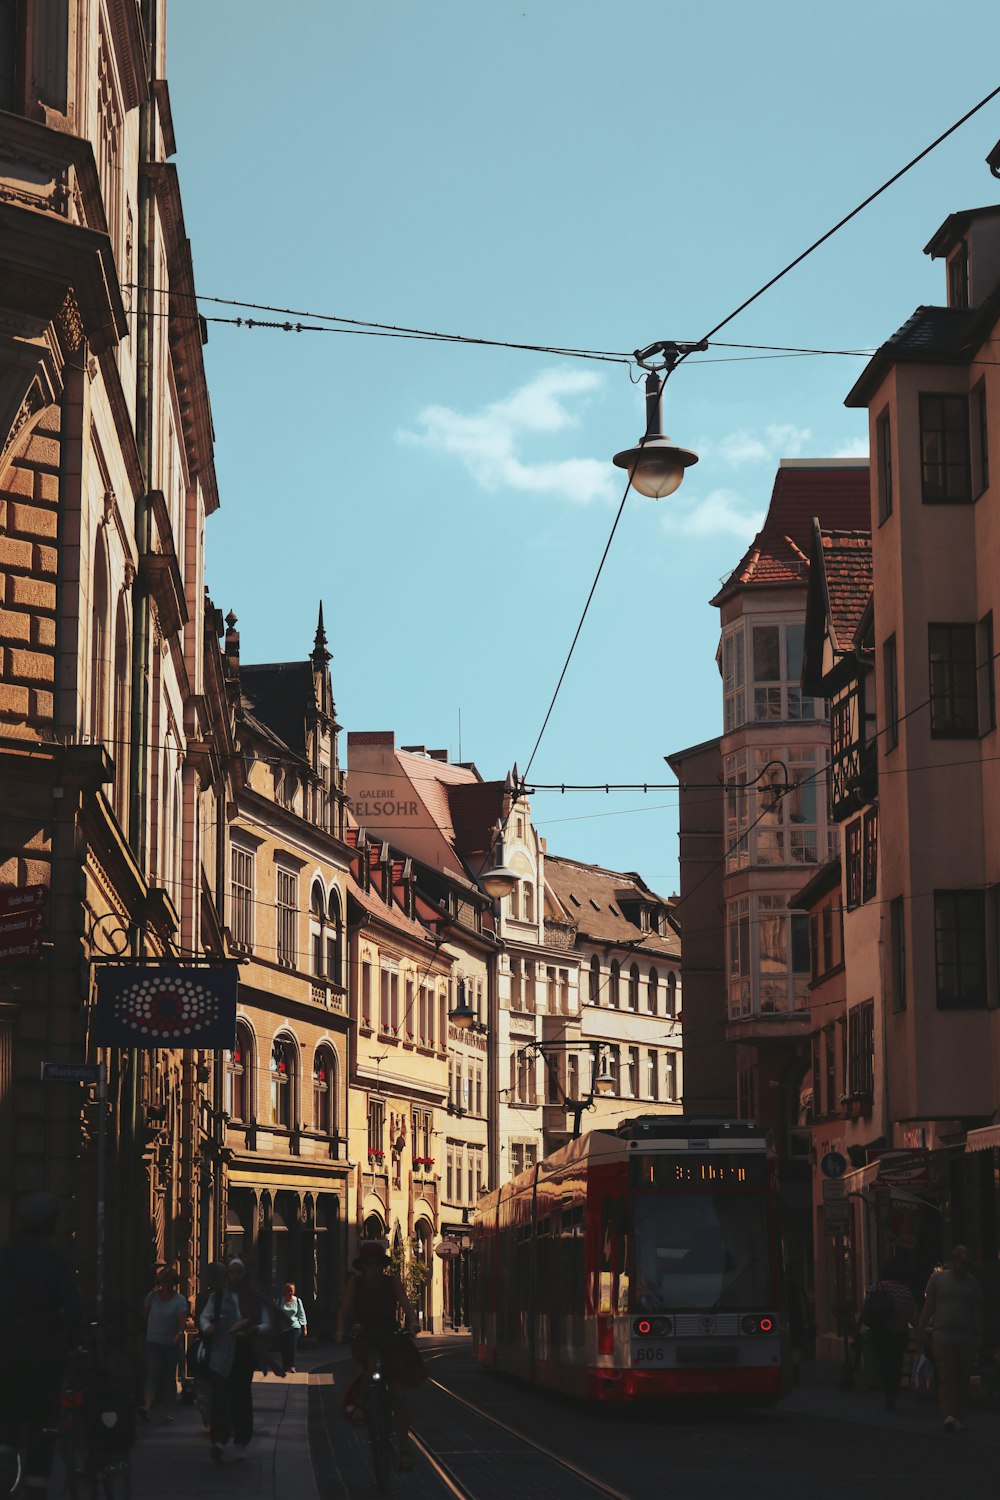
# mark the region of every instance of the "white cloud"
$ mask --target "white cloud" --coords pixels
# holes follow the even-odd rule
[[[868,439],[859,437],[847,441],[834,451],[833,457],[840,458],[869,457],[869,444]]]
[[[795,457],[800,455],[804,446],[812,437],[811,430],[787,424],[771,424],[760,430],[740,429],[728,434],[716,444],[706,444],[702,455],[720,459],[734,469],[753,463],[773,463],[781,457]]]
[[[615,491],[614,470],[609,463],[587,458],[540,461],[527,460],[520,452],[525,435],[558,433],[579,425],[579,415],[567,406],[567,398],[583,398],[600,387],[600,376],[586,371],[548,371],[503,398],[467,415],[447,406],[431,405],[418,412],[415,430],[398,430],[397,441],[458,458],[480,488],[491,492],[505,487],[525,492],[553,495],[578,503],[609,499]]]
[[[735,491],[723,487],[714,489],[702,498],[696,500],[681,512],[673,501],[664,502],[673,507],[663,515],[663,528],[669,533],[695,539],[703,539],[718,536],[732,536],[744,542],[751,540],[758,530],[763,520],[763,513],[748,510],[742,497]]]

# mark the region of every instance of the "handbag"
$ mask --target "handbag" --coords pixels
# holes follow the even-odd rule
[[[934,1394],[937,1383],[937,1373],[932,1357],[924,1350],[919,1355],[915,1361],[911,1374],[911,1385],[918,1395],[929,1398]]]

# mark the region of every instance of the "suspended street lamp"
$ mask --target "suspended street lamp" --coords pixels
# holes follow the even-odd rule
[[[700,461],[696,453],[673,443],[662,431],[662,390],[667,376],[682,355],[705,346],[699,345],[668,343],[658,343],[636,353],[637,362],[648,371],[645,385],[646,417],[646,433],[635,446],[617,453],[613,459],[614,465],[628,470],[633,488],[643,495],[655,499],[665,498],[677,490],[683,479],[685,469]],[[662,355],[655,368],[651,364],[652,355]],[[665,372],[662,381],[657,372],[658,368]]]

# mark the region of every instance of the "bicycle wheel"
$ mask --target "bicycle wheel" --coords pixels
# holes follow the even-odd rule
[[[380,1493],[387,1494],[391,1488],[393,1473],[391,1436],[392,1422],[388,1388],[383,1380],[377,1383],[373,1382],[369,1395],[367,1417],[374,1473],[377,1487]]]

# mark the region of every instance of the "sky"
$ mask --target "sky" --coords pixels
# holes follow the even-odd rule
[[[303,0],[168,0],[168,73],[185,215],[199,293],[319,314],[504,341],[628,353],[657,339],[697,339],[996,86],[997,13],[990,0],[966,0],[959,28],[926,0],[840,0],[837,6],[680,0]],[[289,333],[212,324],[206,352],[222,509],[209,520],[208,585],[217,606],[237,613],[245,662],[301,659],[311,650],[319,600],[323,600],[339,719],[346,730],[395,730],[398,743],[445,747],[493,778],[526,767],[590,587],[624,487],[610,455],[636,442],[644,426],[642,391],[625,364],[340,332]],[[867,452],[866,416],[842,405],[865,359],[842,355],[777,358],[719,346],[674,374],[665,391],[665,430],[701,456],[674,497],[658,502],[631,495],[531,775],[537,782],[671,783],[663,755],[721,732],[717,614],[707,603],[761,524],[780,458],[854,456]],[[998,98],[718,336],[741,343],[860,351],[878,346],[921,304],[945,302],[944,270],[921,250],[950,212],[1000,200],[984,158],[1000,137]],[[677,888],[676,792],[537,793],[532,815],[555,853],[640,874],[665,895]],[[203,302],[205,315],[235,317],[240,310]]]

